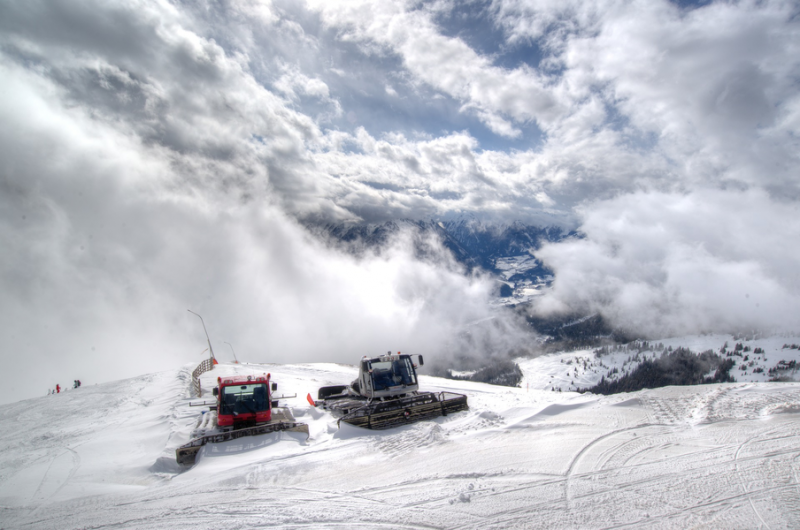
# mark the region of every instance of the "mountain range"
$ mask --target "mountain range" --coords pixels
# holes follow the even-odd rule
[[[544,226],[529,225],[520,222],[504,223],[487,222],[469,216],[448,220],[400,220],[381,223],[364,223],[352,222],[307,224],[308,228],[317,235],[324,237],[355,255],[366,250],[378,251],[389,245],[395,237],[404,232],[411,235],[417,256],[424,257],[431,254],[429,236],[435,237],[468,272],[480,270],[495,276],[499,281],[497,293],[499,302],[513,304],[527,301],[537,293],[533,292],[550,284],[553,279],[553,272],[536,257],[535,253],[545,244],[558,242],[570,237],[581,237],[578,233],[556,225]]]

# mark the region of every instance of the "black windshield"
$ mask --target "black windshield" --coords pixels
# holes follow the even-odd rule
[[[265,383],[250,384],[226,386],[222,389],[220,414],[241,414],[261,412],[265,411],[269,409],[269,403],[267,399],[267,388]]]
[[[410,358],[403,357],[397,360],[371,363],[373,383],[373,390],[378,391],[385,390],[392,387],[414,385],[417,383]]]

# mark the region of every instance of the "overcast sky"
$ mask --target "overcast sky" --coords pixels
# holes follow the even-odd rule
[[[205,344],[199,320],[186,309],[203,314],[218,357],[226,359],[231,344],[242,361],[354,361],[362,355],[393,349],[435,355],[468,330],[482,328],[488,348],[501,350],[520,338],[514,321],[485,326],[491,281],[466,275],[442,253],[438,262],[417,262],[402,239],[381,256],[348,257],[309,237],[297,221],[332,220],[449,219],[466,213],[497,222],[514,220],[580,228],[586,239],[548,247],[540,254],[556,272],[555,291],[541,303],[540,311],[601,311],[616,322],[657,334],[717,331],[751,327],[797,330],[800,311],[800,6],[794,1],[697,2],[585,0],[407,1],[318,1],[0,0],[0,325],[5,373],[38,374],[36,384],[17,378],[0,393],[0,402],[44,394],[49,386],[114,379],[201,360]]]

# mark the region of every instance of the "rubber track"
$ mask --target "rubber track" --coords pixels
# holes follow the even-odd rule
[[[179,447],[176,451],[176,458],[178,463],[184,465],[194,465],[196,456],[202,446],[208,443],[219,443],[247,436],[255,436],[280,431],[309,432],[306,424],[294,422],[279,422],[275,423],[267,423],[262,425],[208,435],[195,439]]]
[[[468,409],[467,399],[466,395],[446,392],[436,393],[428,393],[413,397],[368,404],[363,407],[343,416],[339,420],[355,426],[376,430],[380,430],[446,415]]]

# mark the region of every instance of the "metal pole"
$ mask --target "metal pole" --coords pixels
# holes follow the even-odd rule
[[[224,343],[228,344],[232,351],[236,364],[238,364],[238,359],[236,357],[235,352],[231,344],[227,342]]]
[[[201,316],[198,314],[190,310],[187,310],[191,313],[199,317],[203,326],[204,330],[205,333],[207,337],[207,341],[209,346],[209,350],[213,359],[216,360],[210,340],[203,320]]]

